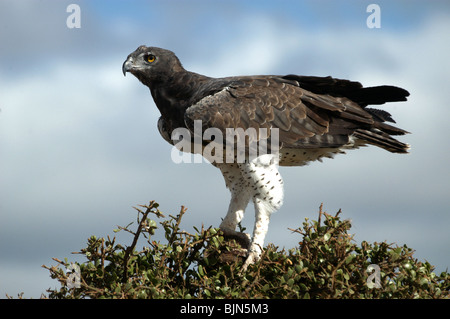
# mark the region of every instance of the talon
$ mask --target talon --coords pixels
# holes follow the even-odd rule
[[[233,230],[226,229],[222,229],[224,236],[228,239],[233,239],[238,243],[245,249],[249,249],[249,248],[251,244],[251,237],[249,234],[245,233],[237,232]]]
[[[249,265],[253,264],[257,261],[259,260],[259,256],[258,252],[250,250],[247,258],[244,263],[242,267],[241,272],[245,272],[247,269]]]

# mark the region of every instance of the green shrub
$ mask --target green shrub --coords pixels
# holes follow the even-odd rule
[[[450,279],[447,272],[435,275],[433,266],[426,262],[421,262],[413,258],[413,250],[405,246],[398,247],[391,244],[362,242],[359,247],[348,233],[351,226],[349,221],[340,219],[340,211],[334,216],[324,213],[320,207],[318,221],[305,221],[302,227],[290,230],[302,237],[298,247],[285,251],[270,244],[264,249],[261,260],[243,272],[241,268],[246,254],[234,240],[227,240],[219,229],[201,227],[192,234],[179,229],[181,219],[186,210],[183,206],[178,215],[166,218],[158,209],[158,204],[152,201],[149,205],[137,209],[137,227],[135,231],[129,229],[133,223],[115,230],[130,233],[133,239],[129,247],[115,242],[117,237],[98,238],[93,236],[88,239],[87,247],[78,252],[86,257],[86,262],[75,263],[79,268],[80,288],[73,287],[74,274],[68,273],[67,269],[72,263],[54,258],[58,265],[44,268],[48,269],[52,278],[57,279],[61,284],[61,289],[47,290],[49,299],[89,298],[257,298],[449,298]],[[155,241],[152,235],[162,230],[165,236],[165,242]],[[138,239],[145,239],[146,243],[142,249],[137,249]],[[379,271],[369,272],[368,267],[373,264],[379,267]],[[376,281],[368,277],[379,278],[379,288],[375,287]]]

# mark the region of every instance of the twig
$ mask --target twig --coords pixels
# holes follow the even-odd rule
[[[318,225],[318,227],[320,227],[321,221],[321,217],[323,213],[322,208],[323,210],[323,203],[321,203],[319,209]]]
[[[169,243],[170,246],[172,244],[179,229],[179,226],[181,222],[181,219],[184,214],[187,210],[188,209],[183,206],[181,206],[181,209],[179,214],[177,217],[177,219],[175,227],[174,226],[173,231],[168,243]]]
[[[131,254],[134,250],[138,241],[141,232],[144,225],[147,221],[147,217],[153,207],[152,202],[147,208],[145,212],[140,211],[138,212],[143,214],[139,222],[138,228],[134,236],[131,246],[127,247],[125,252],[124,261],[124,265],[123,282],[126,282],[128,278],[128,264],[130,257]]]

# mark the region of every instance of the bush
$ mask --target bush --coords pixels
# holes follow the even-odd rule
[[[88,239],[87,246],[78,253],[85,256],[86,261],[82,263],[72,263],[54,258],[58,265],[44,268],[48,269],[52,278],[57,279],[61,284],[61,289],[47,290],[49,299],[103,298],[194,298],[198,299],[217,298],[396,298],[449,298],[450,279],[447,271],[437,275],[433,272],[434,267],[427,262],[421,262],[413,258],[413,250],[405,246],[398,247],[391,244],[362,242],[359,247],[348,233],[351,227],[350,221],[340,219],[340,211],[334,216],[324,213],[321,205],[317,221],[305,220],[302,227],[290,230],[302,236],[298,246],[285,252],[270,244],[264,250],[260,261],[243,272],[241,268],[246,252],[233,240],[225,238],[218,228],[196,229],[193,234],[180,230],[181,219],[186,210],[183,206],[179,215],[166,217],[158,210],[158,204],[153,201],[148,205],[137,208],[137,228],[134,232],[130,227],[133,223],[115,230],[131,233],[133,239],[131,245],[126,247],[116,242],[116,237],[98,238],[93,236]],[[157,230],[164,230],[165,243],[152,239]],[[136,249],[139,238],[144,238],[147,242],[141,250]],[[67,269],[75,269],[77,273],[67,272]],[[76,280],[80,278],[79,289]]]

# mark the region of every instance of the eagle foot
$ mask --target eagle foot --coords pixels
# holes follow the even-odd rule
[[[219,257],[219,261],[225,263],[233,263],[239,260],[244,260],[247,256],[248,254],[248,250],[243,248],[232,248],[231,250],[227,251],[222,251]]]
[[[230,240],[235,240],[243,249],[247,250],[250,248],[251,242],[251,237],[248,233],[237,232],[233,230],[226,229],[222,229],[224,236],[225,239]]]
[[[242,273],[246,271],[249,265],[253,264],[257,261],[258,261],[260,257],[258,253],[258,252],[250,250],[248,253],[248,255],[240,271]]]

